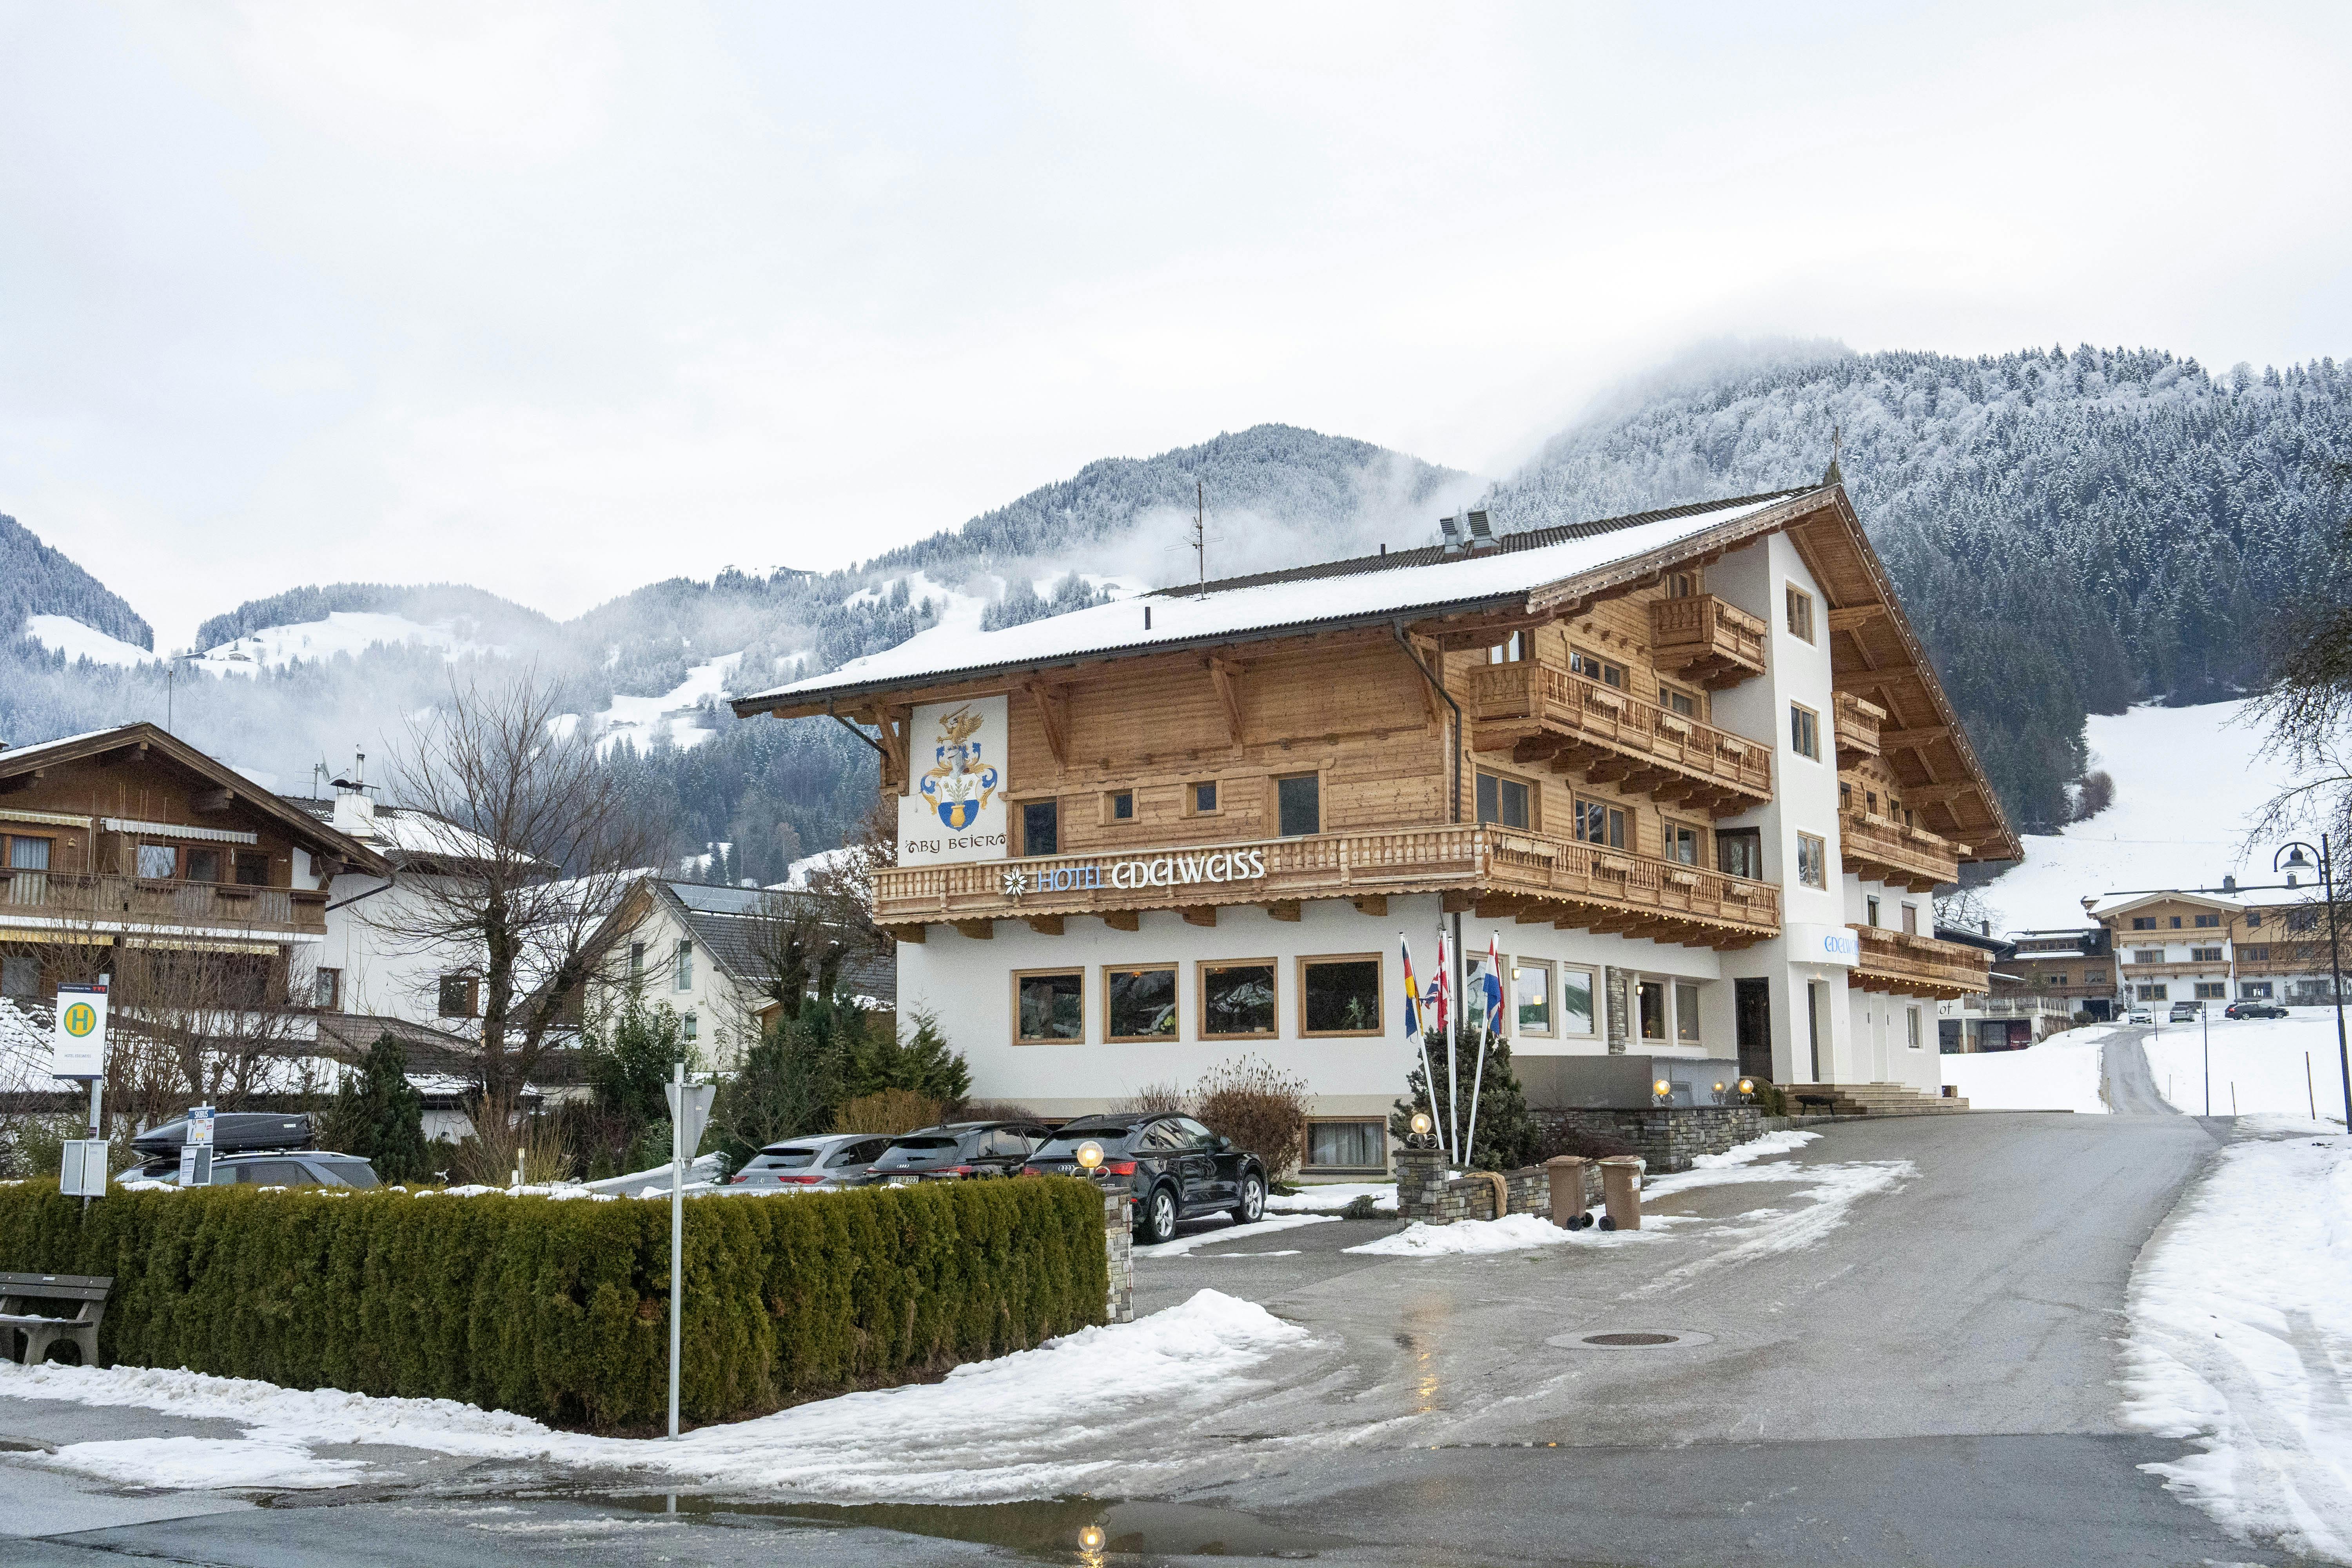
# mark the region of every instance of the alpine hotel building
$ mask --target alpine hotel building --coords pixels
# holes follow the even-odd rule
[[[1060,1116],[1101,1109],[1149,1084],[1190,1085],[1217,1062],[1252,1053],[1305,1078],[1317,1098],[1308,1170],[1376,1169],[1388,1162],[1383,1120],[1419,1056],[1402,1022],[1401,934],[1425,984],[1442,927],[1475,968],[1498,937],[1512,1048],[1536,1104],[1545,1058],[1618,1055],[1723,1059],[1782,1084],[1893,1084],[1938,1093],[1935,1001],[1988,989],[1984,953],[1935,939],[1931,891],[1965,860],[2016,858],[2018,845],[1840,484],[1496,537],[1480,512],[1444,521],[1443,544],[1163,591],[992,632],[940,626],[897,647],[735,704],[740,715],[834,716],[874,742],[899,823],[898,865],[877,875],[875,919],[898,937],[900,1014],[929,1010],[970,1063],[976,1093]]]

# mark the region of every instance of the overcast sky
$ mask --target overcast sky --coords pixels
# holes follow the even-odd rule
[[[0,32],[0,506],[124,594],[171,645],[241,600],[307,582],[467,580],[564,616],[653,578],[736,565],[837,565],[964,519],[1107,454],[1144,455],[1266,420],[1297,423],[1498,475],[1607,384],[1713,336],[1788,334],[1968,353],[2078,341],[2168,347],[2219,365],[2352,354],[2350,11],[2318,7],[1870,6],[1071,5],[74,5],[4,0]]]

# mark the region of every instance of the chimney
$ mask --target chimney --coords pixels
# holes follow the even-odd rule
[[[1461,525],[1455,517],[1441,517],[1439,523],[1443,553],[1448,557],[1462,553],[1464,547]]]
[[[2221,888],[2222,891],[2227,894],[2234,894],[2237,889],[2234,874],[2225,874],[2222,879]]]
[[[1471,553],[1482,553],[1499,549],[1501,541],[1491,531],[1487,511],[1482,510],[1466,511],[1465,518],[1468,536],[1467,548]]]
[[[354,768],[349,775],[334,779],[331,784],[336,792],[332,821],[336,829],[354,837],[373,837],[374,834],[374,804],[368,795],[364,782],[364,752],[356,752]]]
[[[1990,937],[1990,919],[1980,920],[1980,927],[1981,934]]]

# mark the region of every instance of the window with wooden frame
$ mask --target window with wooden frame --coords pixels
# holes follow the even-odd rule
[[[140,843],[136,847],[136,876],[142,879],[173,879],[176,878],[179,857],[178,847],[168,844]]]
[[[269,857],[265,853],[250,851],[236,851],[234,857],[235,882],[241,886],[269,886]]]
[[[1578,796],[1574,802],[1574,837],[1585,842],[1622,849],[1627,847],[1625,810],[1605,802]]]
[[[1536,791],[1528,782],[1481,770],[1476,773],[1475,787],[1477,819],[1481,824],[1491,824],[1529,830],[1536,826],[1531,810]]]
[[[2213,914],[2199,914],[2194,917],[2194,925],[2199,928],[2210,928],[2217,927],[2221,924],[2220,916]]]
[[[1385,1122],[1377,1118],[1308,1118],[1307,1127],[1304,1168],[1319,1172],[1385,1172],[1388,1165]]]
[[[1908,902],[1902,904],[1901,929],[1906,934],[1919,935],[1919,907]]]
[[[1215,780],[1201,780],[1189,783],[1184,787],[1185,816],[1201,816],[1220,815],[1222,811],[1220,785]]]
[[[43,872],[53,868],[54,840],[50,837],[24,835],[8,835],[5,839],[5,858],[0,862],[13,870],[29,872]]]
[[[1816,761],[1820,760],[1819,739],[1819,714],[1802,704],[1791,702],[1790,707],[1790,739],[1792,750],[1798,754]]]
[[[2252,945],[2240,948],[2241,958],[2249,962],[2263,963],[2270,961],[2271,952],[2267,945]]]
[[[472,1017],[478,1014],[479,983],[478,977],[463,974],[447,974],[440,977],[438,984],[438,1016],[445,1017]]]
[[[2137,931],[2151,931],[2157,929],[2157,921],[2152,917],[2132,917],[2131,929]]]
[[[1106,791],[1102,798],[1102,821],[1107,826],[1133,822],[1137,816],[1134,793],[1130,790]]]
[[[1510,994],[1517,1035],[1549,1037],[1554,1034],[1555,1017],[1552,1002],[1552,965],[1549,962],[1523,959],[1509,960]]]
[[[1530,655],[1530,634],[1524,630],[1512,632],[1504,642],[1488,647],[1489,664],[1501,664],[1525,661]]]
[[[340,1011],[341,1007],[342,987],[342,971],[339,968],[322,967],[314,971],[313,983],[314,991],[313,1005],[322,1011]]]
[[[1680,717],[1700,721],[1705,720],[1704,697],[1700,694],[1660,680],[1658,684],[1659,707]]]
[[[1277,1035],[1276,960],[1265,959],[1202,962],[1196,965],[1200,995],[1199,1010],[1200,1037],[1205,1040],[1269,1038]]]
[[[2226,995],[2226,985],[2222,983],[2199,982],[2194,984],[2195,998],[2201,1000],[2215,1000],[2223,999]]]
[[[1717,869],[1724,874],[1759,881],[1763,876],[1760,828],[1749,828],[1717,829],[1715,835]]]
[[[1702,569],[1688,568],[1670,572],[1665,575],[1665,595],[1670,598],[1685,598],[1696,596],[1704,592]]]
[[[1626,670],[1622,665],[1580,647],[1571,647],[1570,658],[1570,673],[1622,690],[1627,685]]]
[[[1085,1037],[1085,975],[1082,968],[1013,972],[1015,1044],[1082,1042]]]
[[[1178,1036],[1177,966],[1173,962],[1105,967],[1104,974],[1106,1040],[1114,1043],[1172,1040]]]
[[[185,857],[184,879],[194,882],[215,883],[221,881],[222,857],[219,848],[207,846],[189,846]]]
[[[1704,828],[1669,819],[1663,823],[1664,838],[1663,854],[1664,858],[1695,868],[1704,863]]]
[[[1811,595],[1792,584],[1785,586],[1787,627],[1790,635],[1808,643],[1815,641],[1813,602]]]
[[[2160,963],[2166,961],[2163,949],[2137,949],[2132,951],[2131,963],[2143,965]]]
[[[1319,775],[1310,773],[1282,777],[1276,780],[1278,834],[1283,837],[1314,836],[1320,833],[1319,795]]]
[[[1865,925],[1875,928],[1881,925],[1880,914],[1881,900],[1874,896],[1866,896],[1864,900],[1865,909]]]
[[[2190,955],[2190,961],[2198,963],[2219,963],[2223,961],[2223,950],[2219,946],[2193,947]]]
[[[1819,836],[1801,832],[1797,835],[1799,881],[1805,886],[1819,889],[1827,887],[1825,839]]]
[[[1025,858],[1051,857],[1058,854],[1058,801],[1054,799],[1022,803],[1017,808],[1021,829],[1021,855]]]
[[[1299,958],[1300,1031],[1302,1037],[1376,1036],[1382,1033],[1381,955],[1376,952]]]

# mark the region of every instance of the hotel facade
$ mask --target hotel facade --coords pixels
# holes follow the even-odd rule
[[[898,822],[898,863],[876,877],[875,919],[898,938],[900,1013],[930,1012],[970,1063],[976,1093],[1060,1116],[1097,1110],[1157,1083],[1188,1087],[1216,1064],[1252,1054],[1305,1079],[1317,1100],[1308,1169],[1375,1169],[1388,1160],[1382,1121],[1420,1056],[1403,1024],[1402,937],[1425,985],[1443,935],[1472,970],[1499,949],[1514,1058],[1536,1104],[1570,1067],[1612,1055],[1713,1064],[1791,1086],[1885,1084],[1937,1092],[1937,1001],[1987,989],[1985,954],[1935,938],[1931,894],[1966,859],[2015,858],[2018,846],[1840,485],[1834,484],[1496,537],[1479,512],[1444,521],[1443,544],[1167,591],[992,632],[940,626],[889,650],[735,704],[740,715],[833,716],[873,742]]]

